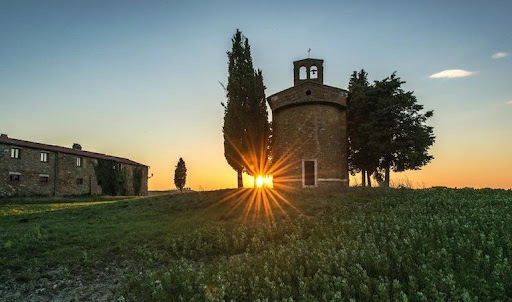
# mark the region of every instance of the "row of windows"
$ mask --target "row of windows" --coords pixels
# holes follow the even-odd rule
[[[11,158],[16,159],[20,159],[21,157],[21,150],[18,148],[12,148],[11,151]],[[48,163],[49,157],[49,153],[47,152],[41,152],[40,157],[40,161],[44,163]],[[83,160],[81,157],[77,157],[76,160],[76,166],[78,167],[82,167]]]
[[[10,172],[9,174],[9,178],[11,182],[20,182],[21,180],[21,173],[17,172]],[[49,181],[49,175],[45,174],[39,174],[39,182],[42,183],[48,183]],[[76,180],[76,184],[78,185],[82,185],[84,182],[83,178],[77,178]]]

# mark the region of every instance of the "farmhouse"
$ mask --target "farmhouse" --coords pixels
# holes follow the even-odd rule
[[[323,85],[323,60],[309,58],[294,62],[294,86],[270,96],[267,99],[273,114],[273,151],[275,171],[273,176],[274,183],[303,188],[331,187],[340,188],[348,185],[348,172],[347,155],[348,151],[347,134],[347,91],[339,88]]]
[[[80,195],[84,194],[99,195],[103,193],[101,179],[98,179],[95,167],[102,163],[112,166],[112,169],[120,169],[118,175],[122,175],[122,180],[120,193],[126,195],[148,195],[148,166],[127,159],[83,150],[79,144],[73,144],[72,148],[63,147],[32,142],[10,138],[5,134],[1,134],[0,139],[0,196],[27,196],[31,195],[54,196]]]

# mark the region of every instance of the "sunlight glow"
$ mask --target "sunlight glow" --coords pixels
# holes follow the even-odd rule
[[[287,216],[289,211],[301,212],[283,193],[288,192],[292,192],[297,189],[286,184],[287,178],[281,176],[287,174],[290,164],[287,160],[294,152],[290,152],[281,158],[275,159],[272,163],[267,159],[268,151],[263,145],[249,144],[247,152],[241,152],[237,145],[228,137],[226,137],[227,141],[233,148],[237,154],[232,160],[239,163],[241,167],[246,167],[245,173],[252,179],[252,188],[242,188],[233,190],[224,195],[222,199],[210,206],[209,209],[218,205],[226,203],[230,204],[230,210],[223,216],[227,218],[236,215],[245,223],[254,219],[258,220],[263,219],[269,222],[273,221],[276,213]],[[274,183],[274,176],[279,177]]]
[[[260,188],[264,185],[264,180],[263,176],[258,176],[256,180],[256,185],[259,189]]]
[[[273,188],[273,183],[272,176],[264,175],[260,175],[256,177],[255,182],[255,187],[258,188],[262,188],[264,187],[269,188]]]

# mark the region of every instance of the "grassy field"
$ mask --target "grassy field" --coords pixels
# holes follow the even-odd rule
[[[87,197],[55,199],[22,199],[0,200],[0,300],[13,301],[191,301],[316,301],[512,301],[512,190],[437,189],[418,190],[351,190],[345,193],[291,194],[274,199],[249,191],[242,193],[229,190],[168,195],[164,194],[143,198]]]

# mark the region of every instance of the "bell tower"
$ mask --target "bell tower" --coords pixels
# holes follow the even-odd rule
[[[294,68],[294,86],[281,91],[267,97],[267,102],[272,110],[273,142],[273,160],[283,168],[277,169],[273,174],[274,189],[280,186],[300,188],[310,190],[318,187],[339,189],[349,186],[347,124],[347,100],[348,91],[340,88],[324,85],[323,60],[307,58],[293,62]]]
[[[318,84],[323,84],[323,60],[317,59],[308,58],[293,62],[294,66],[294,87],[306,81],[310,81],[320,83]]]

